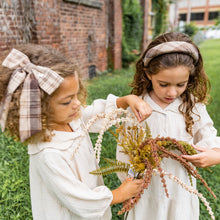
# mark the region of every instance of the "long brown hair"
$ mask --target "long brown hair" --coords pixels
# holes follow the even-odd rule
[[[189,80],[187,86],[185,90],[181,95],[183,103],[179,106],[179,110],[183,115],[185,119],[186,129],[187,132],[192,135],[192,127],[194,123],[192,115],[195,104],[199,102],[207,103],[209,95],[208,94],[210,90],[210,83],[206,74],[204,70],[203,64],[203,60],[200,52],[198,48],[192,41],[188,36],[182,33],[174,32],[166,33],[159,36],[149,44],[147,48],[136,64],[136,71],[132,83],[129,85],[133,88],[131,93],[139,96],[148,93],[153,90],[151,80],[149,80],[146,73],[151,75],[156,74],[161,70],[179,66],[186,66],[190,71]],[[168,42],[171,41],[183,41],[191,44],[195,46],[198,51],[199,57],[196,63],[191,56],[187,54],[181,52],[177,52],[165,54],[155,57],[150,61],[146,67],[144,66],[143,59],[148,51],[152,48],[162,43]]]

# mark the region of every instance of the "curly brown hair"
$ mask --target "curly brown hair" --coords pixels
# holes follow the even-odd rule
[[[64,78],[73,75],[77,72],[79,76],[80,75],[78,67],[69,60],[59,52],[49,46],[44,46],[32,44],[24,44],[14,48],[22,52],[27,56],[33,64],[51,68],[54,71]],[[9,109],[6,125],[6,130],[9,135],[14,137],[19,142],[19,118],[20,100],[20,96],[22,89],[23,85],[21,84],[16,90],[13,94]],[[52,134],[52,129],[50,128],[48,110],[49,108],[48,103],[50,98],[53,94],[49,95],[42,90],[41,90],[41,114],[42,130],[39,134],[34,135],[25,142],[29,143],[37,141],[50,141]],[[2,101],[13,70],[7,68],[0,65],[0,101]],[[87,92],[81,80],[79,78],[79,97],[78,97],[82,104],[85,104]],[[8,55],[9,51],[6,51],[0,55],[0,62],[2,63],[6,56]]]
[[[147,48],[136,64],[136,72],[134,76],[133,80],[130,85],[133,88],[131,93],[137,95],[143,95],[152,91],[153,90],[151,80],[149,80],[146,73],[151,75],[156,74],[163,69],[167,69],[179,66],[185,66],[190,70],[189,80],[187,86],[185,90],[181,95],[183,102],[179,107],[179,110],[183,115],[185,119],[186,129],[187,132],[192,135],[192,128],[194,123],[192,115],[195,104],[200,102],[203,103],[208,103],[209,92],[211,87],[210,82],[204,70],[203,64],[203,60],[200,52],[198,48],[188,36],[182,33],[176,32],[168,32],[170,33],[165,33],[159,36],[149,44]],[[162,43],[168,42],[171,41],[183,41],[192,44],[198,51],[199,57],[196,63],[191,56],[180,52],[169,53],[167,54],[163,54],[153,58],[148,64],[147,66],[144,66],[143,59],[148,51],[152,48]]]

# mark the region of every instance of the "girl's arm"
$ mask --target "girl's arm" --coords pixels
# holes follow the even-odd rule
[[[189,161],[194,165],[197,167],[207,167],[215,165],[220,164],[220,148],[216,148],[208,149],[206,148],[193,145],[193,146],[196,150],[201,152],[195,155],[189,156],[191,155],[182,155],[182,157]]]
[[[148,103],[143,100],[139,97],[135,95],[128,95],[123,97],[117,98],[116,103],[117,107],[120,108],[126,109],[129,105],[132,111],[135,115],[139,122],[140,122],[144,120],[150,116],[152,112],[152,110]]]
[[[81,111],[82,113],[81,118],[84,123],[87,124],[90,119],[95,116],[101,113],[107,113],[112,111],[118,108],[126,108],[130,106],[132,111],[133,111],[139,121],[141,121],[148,117],[151,113],[151,109],[149,105],[143,100],[137,96],[133,95],[130,95],[122,97],[117,97],[111,94],[109,94],[106,100],[102,99],[98,99],[94,100],[92,104],[85,107],[82,107]],[[97,120],[97,122],[90,128],[89,132],[99,132],[102,127],[103,127],[99,120]]]

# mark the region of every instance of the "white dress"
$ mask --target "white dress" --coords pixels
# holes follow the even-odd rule
[[[167,198],[159,176],[153,176],[149,187],[145,191],[138,203],[131,211],[130,209],[127,220],[199,220],[199,202],[197,196],[191,194],[176,183],[166,177],[165,176],[169,197]],[[195,123],[193,127],[193,138],[185,131],[185,124],[183,116],[179,113],[178,108],[181,103],[182,103],[180,98],[178,98],[164,109],[163,109],[152,100],[148,94],[143,98],[151,107],[153,111],[151,116],[146,120],[151,130],[152,137],[155,138],[159,135],[162,137],[169,137],[207,148],[220,147],[220,138],[216,137],[217,133],[216,129],[213,127],[213,123],[206,110],[205,104],[197,104],[194,111],[198,113],[201,117],[199,121],[197,116],[194,116]],[[185,183],[190,186],[190,182],[188,174],[184,168],[177,162],[171,159],[164,158],[161,163],[161,167],[166,171],[173,174],[181,179]],[[117,146],[117,159],[119,160],[128,162],[128,156],[120,152],[121,148]],[[118,174],[121,181],[126,177],[122,174]],[[196,179],[193,177],[193,187],[196,188]],[[178,154],[178,151],[174,152]]]
[[[98,168],[94,154],[93,147],[89,136],[85,129],[84,125],[92,116],[102,112],[107,112],[116,108],[116,97],[112,95],[108,95],[107,101],[101,99],[94,101],[92,105],[82,109],[82,115],[81,119],[71,122],[70,125],[75,132],[70,132],[54,131],[54,135],[51,142],[47,142],[36,144],[29,144],[28,149],[30,157],[30,179],[31,197],[33,220],[80,220],[84,219],[97,220],[111,220],[111,215],[110,204],[113,198],[111,191],[104,185],[102,177],[89,174],[89,172]],[[98,132],[100,128],[100,122],[93,127],[93,132]]]

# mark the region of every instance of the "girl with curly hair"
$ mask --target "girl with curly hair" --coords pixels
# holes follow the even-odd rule
[[[1,56],[2,65],[0,68],[0,98],[1,102],[0,115],[0,123],[2,131],[6,131],[7,134],[12,136],[18,141],[28,143],[28,150],[30,161],[30,182],[33,219],[38,220],[55,219],[59,220],[68,219],[101,219],[106,220],[111,219],[110,204],[120,203],[134,196],[138,191],[142,183],[140,180],[130,181],[126,180],[117,189],[110,191],[103,183],[103,178],[88,173],[98,167],[91,142],[84,124],[93,116],[102,112],[107,112],[117,108],[126,108],[130,105],[140,121],[144,120],[148,115],[148,104],[135,95],[131,95],[119,98],[110,94],[106,100],[99,99],[94,101],[92,105],[88,106],[85,105],[86,92],[79,77],[79,69],[69,61],[61,54],[51,48],[28,44],[20,46],[13,50],[6,56]],[[99,132],[100,122],[97,122],[92,128],[92,132]]]
[[[145,120],[151,129],[152,139],[160,136],[169,137],[202,147],[197,150],[207,148],[207,151],[193,156],[182,156],[188,159],[196,166],[209,166],[220,162],[220,157],[214,162],[211,158],[211,152],[220,155],[220,138],[216,137],[217,131],[213,126],[213,122],[207,112],[205,104],[207,103],[210,84],[207,76],[204,70],[202,57],[198,48],[187,35],[176,32],[171,32],[160,35],[148,45],[145,51],[136,64],[136,72],[131,85],[133,94],[140,96],[152,107],[152,114]],[[189,193],[183,189],[177,184],[165,177],[169,195],[168,199],[165,193],[159,176],[153,176],[149,188],[146,189],[139,202],[128,214],[127,220],[135,219],[140,220],[150,219],[157,220],[199,220],[199,202],[197,197]],[[164,158],[161,162],[161,166],[166,172],[171,173],[179,178],[188,185],[191,185],[190,179],[186,171],[181,164],[176,161],[169,158]],[[128,162],[128,157],[120,151],[122,147],[118,146],[117,151],[117,160]],[[196,179],[192,178],[193,187],[196,187]],[[202,161],[201,157],[207,159]],[[179,153],[176,149],[174,153]],[[118,177],[123,180],[123,176]]]

